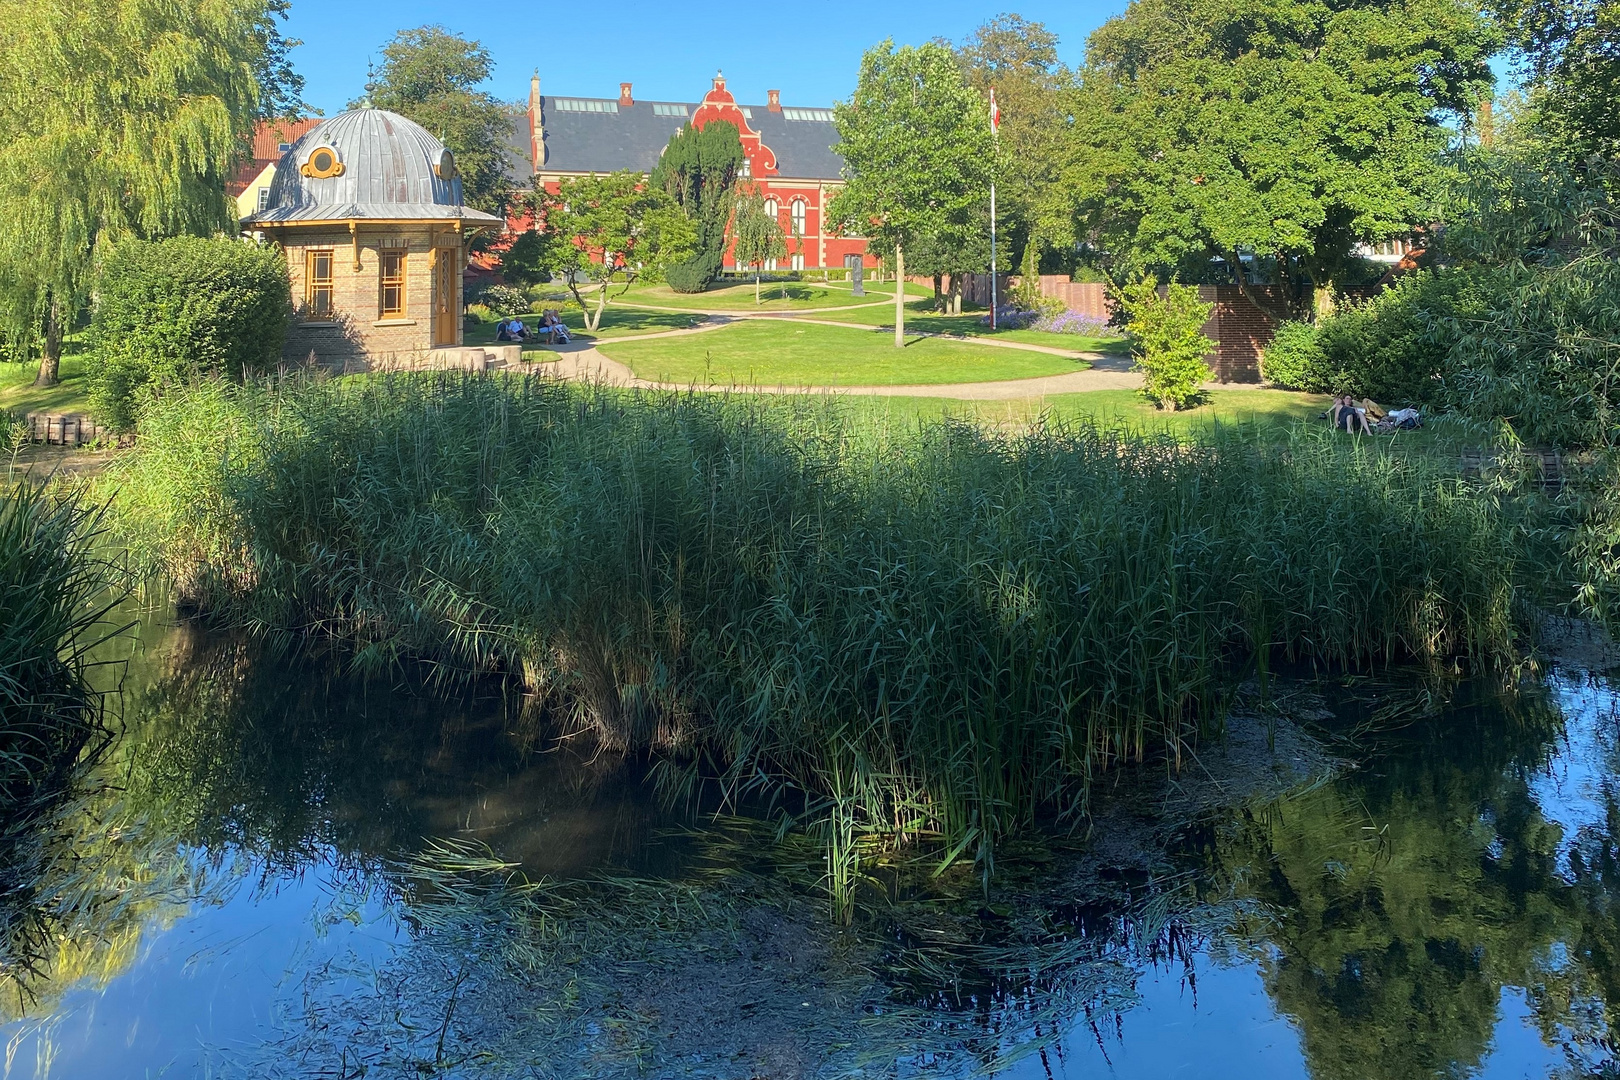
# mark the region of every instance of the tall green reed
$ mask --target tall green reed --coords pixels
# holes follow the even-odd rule
[[[113,603],[114,568],[94,549],[103,511],[76,495],[53,492],[28,482],[0,486],[0,810],[9,815],[46,794],[77,762],[83,750],[102,733],[100,699],[83,682],[89,651],[107,635],[106,617]]]
[[[117,472],[119,529],[148,568],[168,573],[200,610],[276,632],[322,632],[351,642],[362,665],[426,658],[448,674],[508,670],[609,746],[661,751],[660,779],[672,798],[715,780],[727,797],[781,799],[827,837],[835,911],[847,919],[864,844],[927,840],[944,862],[971,856],[988,876],[997,840],[1047,814],[1083,815],[1090,781],[1115,762],[1178,752],[1199,726],[1215,727],[1233,681],[1278,659],[1367,668],[1396,660],[1505,662],[1515,647],[1515,588],[1522,569],[1499,505],[1420,458],[1400,459],[1303,432],[1277,443],[1219,431],[1189,442],[1075,425],[993,433],[952,421],[899,431],[864,425],[833,401],[614,392],[535,379],[505,381],[436,377],[272,387],[205,385],[164,400],[145,421],[141,447]]]

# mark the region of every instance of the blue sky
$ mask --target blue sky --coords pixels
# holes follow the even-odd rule
[[[913,44],[939,36],[957,41],[1005,8],[952,0],[886,0],[880,4],[844,0],[808,0],[796,5],[593,0],[562,5],[480,0],[294,0],[286,33],[305,42],[292,56],[307,81],[306,99],[330,115],[358,96],[365,81],[366,63],[397,30],[435,22],[484,44],[495,58],[495,73],[486,89],[505,100],[526,99],[530,74],[538,67],[547,94],[617,97],[620,81],[631,81],[638,99],[696,100],[706,90],[716,69],[724,69],[730,89],[745,103],[764,103],[767,88],[781,89],[783,104],[822,108],[851,93],[862,51],[886,37]],[[1025,18],[1043,22],[1060,36],[1063,59],[1072,64],[1080,60],[1087,33],[1125,7],[1125,0],[1041,0],[1011,7]]]

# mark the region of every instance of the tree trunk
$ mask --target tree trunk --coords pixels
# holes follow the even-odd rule
[[[756,281],[756,306],[762,304],[760,285],[761,278],[759,270],[756,267],[755,283]]]
[[[34,386],[47,387],[57,385],[60,380],[60,362],[65,327],[59,294],[52,290],[45,312],[41,362]]]
[[[1313,298],[1314,310],[1313,321],[1319,321],[1323,318],[1333,314],[1336,306],[1333,283],[1329,281],[1322,283],[1314,283],[1314,294]]]
[[[904,348],[904,327],[905,277],[902,247],[897,243],[896,248],[895,308],[895,345],[899,348]]]
[[[959,273],[952,275],[950,287],[950,313],[957,316],[961,315],[962,311],[964,287],[963,275]]]
[[[597,332],[600,326],[603,313],[606,307],[609,284],[605,279],[599,289],[596,307],[594,313],[586,311],[587,329],[593,333]]]
[[[938,311],[946,310],[943,301],[942,274],[936,273],[932,276],[934,309]]]

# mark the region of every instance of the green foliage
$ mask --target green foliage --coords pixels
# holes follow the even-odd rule
[[[683,262],[672,265],[665,273],[665,280],[671,289],[677,293],[692,294],[704,292],[717,276],[721,268],[720,258],[705,250]]]
[[[491,94],[475,89],[489,78],[493,64],[487,49],[436,24],[400,31],[382,49],[383,61],[375,74],[369,96],[373,105],[402,114],[440,138],[455,156],[467,205],[498,215],[505,213],[510,187],[506,174],[510,120],[503,104]]]
[[[0,488],[0,656],[0,810],[10,824],[40,800],[51,796],[101,729],[100,704],[83,682],[88,651],[106,636],[104,619],[117,576],[113,567],[94,552],[100,528],[100,510],[79,498],[52,493],[34,483],[7,484]]]
[[[787,252],[786,240],[778,216],[766,212],[763,195],[756,188],[738,196],[735,200],[731,228],[734,257],[739,266],[753,266],[755,271],[756,303],[759,299],[759,272],[766,260],[783,258]]]
[[[1028,21],[1015,14],[1001,14],[982,25],[955,50],[967,84],[987,101],[993,87],[1002,116],[996,153],[1016,167],[999,170],[998,213],[1003,237],[1021,235],[1028,251],[1037,258],[1044,252],[1072,249],[1075,240],[1074,207],[1063,174],[1073,119],[1075,74],[1058,59],[1058,38],[1041,23]],[[975,263],[966,269],[981,272],[989,265],[988,250],[974,253]]]
[[[1317,327],[1311,324],[1300,322],[1285,322],[1277,328],[1273,340],[1265,348],[1260,359],[1260,372],[1266,382],[1279,388],[1317,393],[1336,392],[1339,388],[1328,367],[1327,357],[1317,339]]]
[[[279,360],[292,307],[285,259],[279,249],[232,240],[184,237],[155,242],[128,241],[116,247],[99,270],[91,328],[92,350],[86,363],[92,406],[98,419],[119,431],[133,430],[141,403],[162,389],[209,373],[237,379],[269,369]]]
[[[1288,0],[1267,4],[1206,0],[1134,0],[1125,13],[1100,27],[1089,40],[1069,183],[1083,203],[1088,230],[1124,271],[1166,270],[1219,257],[1241,277],[1243,253],[1283,258],[1282,281],[1304,274],[1321,289],[1341,280],[1354,245],[1400,235],[1430,221],[1430,205],[1443,189],[1447,170],[1436,162],[1449,137],[1442,118],[1470,113],[1493,79],[1487,63],[1497,44],[1494,29],[1476,8],[1456,0],[1383,0],[1374,4],[1337,4],[1319,0]]]
[[[735,184],[745,160],[737,127],[729,122],[713,122],[700,129],[690,125],[684,126],[671,138],[650,177],[650,184],[667,192],[696,225],[699,253],[711,256],[716,267],[724,255],[726,226],[730,214]]]
[[[865,52],[853,99],[834,108],[847,182],[829,206],[830,217],[858,235],[870,236],[877,251],[927,240],[949,249],[987,231],[989,186],[995,163],[995,149],[989,132],[987,102],[965,83],[953,52],[936,43],[896,48],[889,40]]]
[[[1144,394],[1163,408],[1174,410],[1186,406],[1198,395],[1201,384],[1214,377],[1205,359],[1217,344],[1201,332],[1215,305],[1199,301],[1197,287],[1170,283],[1161,291],[1156,279],[1149,277],[1118,290],[1116,301],[1127,317],[1136,369],[1144,375]]]
[[[998,841],[1050,808],[1079,808],[1098,769],[1172,744],[1222,715],[1222,694],[1261,650],[1329,664],[1504,657],[1513,646],[1515,547],[1498,502],[1475,497],[1426,462],[1366,453],[1320,432],[1278,445],[1221,437],[1181,444],[1080,428],[990,432],[950,423],[861,436],[835,402],[676,394],[629,394],[542,379],[433,378],[264,386],[209,383],[160,400],[144,419],[141,443],[104,480],[119,489],[119,528],[144,568],[165,570],[185,599],[218,617],[271,628],[318,627],[351,643],[362,667],[430,656],[446,674],[511,670],[606,745],[657,749],[664,792],[678,798],[708,761],[728,791],[780,798],[808,824],[827,820],[832,865],[859,871],[858,848],[935,834],[940,852],[970,853],[988,875]]]
[[[1402,275],[1391,287],[1363,303],[1347,305],[1319,322],[1318,343],[1324,358],[1319,377],[1307,387],[1322,392],[1349,391],[1390,405],[1443,406],[1460,403],[1454,398],[1460,373],[1469,361],[1456,350],[1468,327],[1482,322],[1505,297],[1506,280],[1491,268],[1449,266]]]
[[[1531,90],[1535,125],[1543,131],[1545,149],[1569,162],[1578,162],[1593,154],[1612,158],[1620,149],[1620,54],[1614,43],[1620,36],[1620,4],[1612,0],[1498,0],[1494,5],[1522,62],[1524,81]]]
[[[224,196],[224,185],[264,101],[259,79],[271,45],[265,29],[275,9],[261,0],[165,4],[126,0],[0,0],[0,221],[0,311],[11,337],[31,344],[42,333],[41,386],[55,383],[62,342],[89,289],[94,262],[110,242],[131,235],[145,237],[237,230],[234,204]]]
[[[501,274],[508,283],[519,288],[529,288],[550,281],[550,274],[546,264],[546,241],[539,231],[531,229],[518,235],[501,255]]]
[[[506,285],[492,284],[478,290],[475,302],[483,306],[497,316],[506,317],[523,314],[531,310],[533,305],[527,293],[519,289]]]
[[[554,278],[562,278],[585,314],[587,330],[596,331],[613,287],[618,286],[621,293],[641,277],[656,280],[675,264],[690,258],[696,246],[697,230],[666,191],[649,185],[641,174],[626,170],[602,176],[588,176],[563,179],[556,194],[541,190],[534,194],[538,220],[542,222],[544,243],[539,264]],[[586,301],[585,289],[594,293],[594,308]]]

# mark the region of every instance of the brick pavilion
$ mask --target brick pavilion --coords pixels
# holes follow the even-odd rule
[[[264,196],[255,196],[255,209],[241,218],[244,230],[279,244],[287,256],[295,310],[284,353],[290,361],[313,358],[325,366],[385,368],[484,366],[484,352],[462,349],[462,276],[469,230],[502,227],[502,219],[465,206],[453,155],[421,126],[395,113],[361,107],[313,123],[282,151]]]

